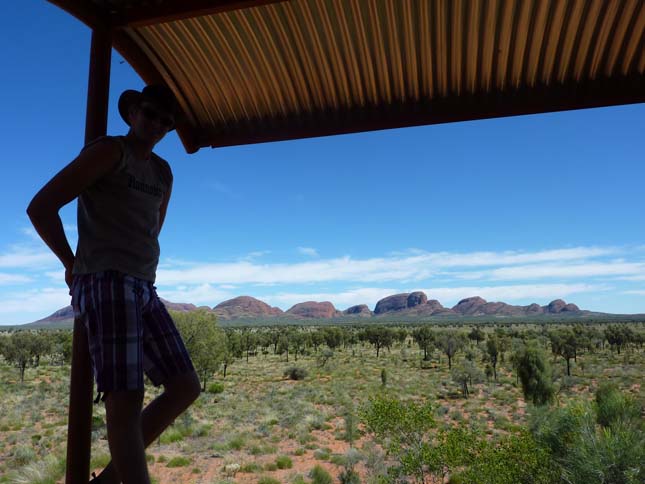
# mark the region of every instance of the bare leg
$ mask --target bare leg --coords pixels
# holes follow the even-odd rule
[[[106,412],[108,443],[116,471],[123,484],[150,484],[145,454],[141,423],[141,408],[143,400],[143,390],[133,391],[110,391],[106,396]]]
[[[141,415],[141,424],[143,443],[146,448],[180,415],[184,412],[199,395],[200,391],[199,380],[195,374],[181,375],[170,380],[164,387],[165,391],[146,406]],[[110,462],[100,475],[102,483],[111,484],[119,484],[114,462]]]

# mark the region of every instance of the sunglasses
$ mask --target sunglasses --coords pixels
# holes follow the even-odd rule
[[[159,121],[161,125],[168,129],[172,128],[174,125],[174,120],[171,116],[163,114],[156,110],[146,105],[140,107],[142,113],[147,119],[152,121],[157,120]]]

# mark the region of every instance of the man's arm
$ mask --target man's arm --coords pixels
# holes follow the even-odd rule
[[[165,194],[160,207],[159,214],[159,229],[158,233],[160,233],[164,222],[170,198],[171,197],[173,181],[171,177],[168,188]]]
[[[104,175],[116,165],[121,155],[121,148],[117,141],[107,138],[91,145],[49,181],[34,197],[27,208],[27,213],[35,229],[43,240],[59,259],[65,268],[65,280],[70,286],[72,277],[71,272],[74,260],[74,254],[71,249],[65,235],[60,217],[58,213],[60,209],[79,195],[82,191]]]

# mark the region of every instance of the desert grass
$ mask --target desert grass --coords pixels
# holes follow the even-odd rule
[[[333,357],[321,368],[315,354],[299,357],[298,361],[269,353],[237,361],[229,367],[225,380],[217,373],[213,379],[221,385],[214,393],[204,392],[190,409],[181,416],[147,450],[150,471],[156,482],[222,483],[323,482],[340,482],[338,477],[346,463],[351,442],[360,455],[357,467],[363,483],[383,472],[386,459],[382,451],[364,431],[359,415],[371,395],[386,393],[417,401],[433,401],[438,425],[446,427],[466,424],[494,436],[513,431],[526,423],[526,405],[508,359],[498,365],[498,381],[474,383],[468,400],[462,397],[457,383],[452,380],[446,357],[435,351],[429,362],[421,362],[422,353],[412,345],[405,343],[382,351],[377,359],[375,350],[367,345],[335,350]],[[70,366],[52,366],[44,359],[38,368],[27,368],[24,384],[20,384],[18,370],[0,363],[0,483],[62,483],[64,475]],[[639,349],[617,355],[607,349],[581,355],[572,364],[572,377],[560,377],[562,385],[558,398],[561,405],[580,396],[591,399],[599,381],[608,379],[643,402],[645,395],[641,383],[645,368],[645,352]],[[105,422],[105,410],[102,404],[94,406],[92,437],[92,470],[100,471],[109,461]],[[305,369],[308,377],[297,381],[286,378],[283,371],[293,366]],[[150,401],[163,390],[147,384],[145,403]],[[483,369],[482,348],[472,345],[476,364]],[[564,361],[556,359],[551,364],[563,375]],[[459,365],[465,355],[463,351],[454,358],[453,365]],[[387,382],[383,385],[382,370],[386,370]]]

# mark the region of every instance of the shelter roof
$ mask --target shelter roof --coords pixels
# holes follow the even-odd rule
[[[163,81],[175,92],[185,113],[187,122],[177,130],[188,153],[209,146],[214,147],[408,126],[640,102],[645,102],[645,0],[183,0],[49,0],[93,28],[113,28],[113,45],[147,83]]]

